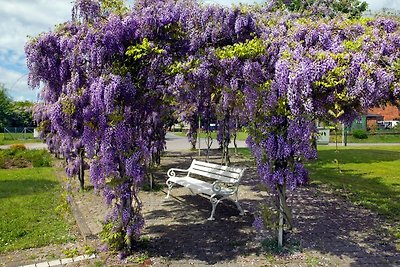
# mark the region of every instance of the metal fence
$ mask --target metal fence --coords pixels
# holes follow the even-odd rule
[[[3,128],[4,140],[22,140],[38,138],[34,136],[35,128],[33,127],[5,127]]]

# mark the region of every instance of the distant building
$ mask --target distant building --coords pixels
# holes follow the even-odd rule
[[[353,130],[357,129],[368,130],[376,130],[384,125],[391,125],[393,124],[383,123],[384,122],[396,121],[400,120],[400,109],[393,105],[389,104],[384,107],[378,107],[369,109],[367,114],[363,115],[360,119],[354,121],[351,128]]]
[[[400,110],[398,107],[388,104],[390,105],[386,105],[386,107],[382,108],[373,108],[368,111],[368,113],[375,114],[379,114],[379,115],[383,116],[383,120],[385,121],[400,120]]]
[[[369,114],[375,114],[380,115],[375,117],[371,117],[371,119],[367,120],[367,129],[369,129],[374,130],[379,128],[382,129],[386,129],[395,127],[397,125],[397,121],[400,120],[400,109],[393,105],[389,104],[382,108],[373,108],[369,110]]]

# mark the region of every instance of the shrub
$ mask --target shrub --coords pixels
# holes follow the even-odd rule
[[[37,167],[48,167],[52,166],[52,160],[51,156],[48,151],[44,150],[26,150],[20,146],[4,150],[0,150],[0,168],[14,168]]]
[[[24,152],[22,156],[30,162],[31,162],[33,167],[48,167],[52,166],[52,161],[51,156],[48,151],[44,150],[28,150]]]
[[[367,133],[363,130],[354,130],[352,133],[353,137],[357,139],[367,139],[368,137]]]
[[[22,168],[31,167],[32,165],[30,161],[23,157],[24,156],[19,155],[19,156],[12,158],[14,159],[9,159],[7,160],[7,164],[9,168]]]
[[[23,144],[14,144],[10,146],[10,149],[14,151],[22,151],[26,150],[26,146]]]
[[[278,246],[278,240],[274,238],[266,238],[268,239],[264,239],[261,243],[263,249],[268,253],[274,255],[285,255],[283,254],[290,255],[302,251],[302,248],[299,241],[288,238],[285,243],[285,246],[281,247]]]
[[[4,169],[6,165],[5,166],[6,160],[5,156],[4,156],[0,154],[0,169]]]

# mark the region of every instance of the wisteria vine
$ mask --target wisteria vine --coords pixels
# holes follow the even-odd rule
[[[76,0],[73,19],[31,40],[26,46],[30,85],[37,88],[42,82],[41,107],[37,109],[36,118],[47,132],[47,142],[61,152],[68,159],[67,175],[72,176],[80,171],[82,152],[88,158],[91,182],[97,190],[101,190],[106,200],[113,208],[106,221],[106,228],[113,234],[109,239],[110,248],[126,252],[133,248],[144,224],[138,191],[153,156],[163,150],[165,145],[165,123],[173,112],[196,125],[198,117],[218,119],[221,123],[222,142],[229,142],[230,131],[238,122],[248,127],[250,135],[247,142],[255,158],[260,179],[277,197],[277,207],[285,216],[287,223],[292,224],[290,209],[286,203],[286,191],[307,183],[308,175],[302,161],[316,157],[316,150],[311,144],[316,131],[314,119],[338,120],[348,123],[367,108],[389,101],[397,102],[400,96],[400,25],[398,21],[384,18],[368,19],[349,19],[339,16],[333,19],[289,12],[285,9],[271,10],[270,6],[260,8],[204,6],[194,1],[137,1],[131,10],[118,12],[105,11],[97,0]]]

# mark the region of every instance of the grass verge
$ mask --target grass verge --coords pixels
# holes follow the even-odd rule
[[[44,141],[43,140],[36,138],[33,137],[33,133],[0,133],[0,145],[22,144],[27,143],[41,143]]]
[[[337,154],[334,147],[326,146],[318,146],[318,159],[306,164],[309,171],[311,183],[318,184],[324,184],[339,190],[354,203],[359,204],[391,219],[400,220],[400,174],[399,170],[400,162],[400,146],[383,146],[341,147]],[[248,148],[241,148],[237,151],[245,157],[252,157]]]
[[[57,180],[54,169],[50,167],[42,168],[6,169],[0,169],[0,197],[1,201],[0,218],[0,252],[12,251],[16,250],[43,246],[56,243],[64,243],[75,239],[70,230],[71,225],[61,216],[65,215],[55,211],[65,204],[65,195],[63,197],[61,183]]]
[[[400,134],[377,134],[375,135],[368,135],[368,139],[359,139],[355,138],[351,135],[348,135],[347,140],[348,143],[400,143]],[[335,143],[336,137],[333,133],[330,136],[330,141],[331,143]],[[338,143],[341,144],[342,140],[342,135],[338,135]]]
[[[359,139],[355,138],[351,135],[348,135],[347,143],[400,143],[400,134],[377,134],[375,135],[368,135],[368,139]],[[245,141],[247,138],[248,134],[245,132],[238,132],[237,135],[237,140],[241,140]],[[177,136],[186,137],[186,133],[184,132],[171,132]],[[336,137],[333,133],[330,136],[330,143],[335,143]],[[217,133],[212,131],[211,137],[216,140]],[[342,136],[338,134],[338,143],[341,144],[342,140]],[[203,138],[207,137],[205,133],[201,132],[200,135]]]
[[[49,167],[52,165],[52,161],[51,156],[48,151],[43,149],[37,150],[26,150],[23,145],[15,145],[10,149],[0,150],[0,169],[16,168],[33,167]]]
[[[343,189],[343,193],[353,201],[389,218],[400,220],[400,174],[399,170],[400,162],[400,146],[366,146],[364,147],[341,147],[337,154],[334,147],[318,147],[318,154],[319,158],[315,161],[307,164],[310,173],[311,183],[326,184],[336,189]]]

